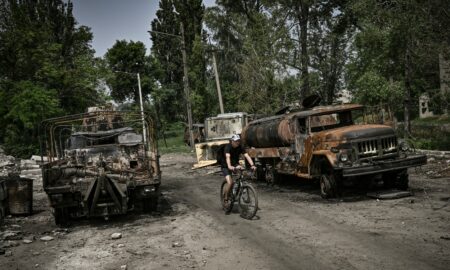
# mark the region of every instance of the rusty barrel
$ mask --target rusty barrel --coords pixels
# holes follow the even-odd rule
[[[7,188],[8,192],[8,197],[9,213],[13,215],[28,215],[32,214],[33,194],[33,179],[18,177],[11,177],[6,183]]]
[[[279,147],[288,146],[292,143],[294,139],[294,135],[291,129],[289,124],[289,120],[281,116],[276,117],[272,117],[260,119],[249,123],[244,129],[242,133],[242,137],[245,144],[250,147],[262,148],[275,147]]]

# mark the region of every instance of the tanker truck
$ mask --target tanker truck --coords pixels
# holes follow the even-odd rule
[[[414,153],[406,142],[399,141],[392,127],[381,124],[367,124],[364,120],[364,106],[356,104],[346,104],[327,106],[314,106],[318,103],[317,99],[313,105],[305,103],[302,109],[260,119],[250,122],[244,129],[242,133],[242,141],[248,148],[248,153],[256,161],[258,178],[271,182],[279,181],[283,175],[292,175],[300,178],[320,181],[320,193],[323,198],[331,198],[337,196],[339,188],[344,180],[363,181],[373,176],[381,177],[385,187],[406,190],[409,182],[407,168],[426,164],[426,156]],[[356,116],[363,119],[358,125],[355,120]]]

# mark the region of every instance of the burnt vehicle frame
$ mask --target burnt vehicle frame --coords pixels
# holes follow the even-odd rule
[[[369,176],[382,175],[385,187],[394,187],[404,190],[408,188],[408,179],[407,168],[426,164],[426,156],[412,153],[405,143],[399,141],[393,129],[389,126],[377,124],[366,124],[364,119],[363,124],[355,124],[353,113],[358,112],[364,117],[364,106],[356,104],[341,104],[343,105],[319,106],[302,109],[302,110],[261,119],[249,123],[243,132],[242,137],[250,155],[258,163],[258,178],[271,182],[275,182],[280,178],[280,174],[294,175],[301,178],[319,180],[322,198],[336,197],[338,191],[338,187],[344,179],[356,179],[362,181],[360,176]]]
[[[43,183],[44,190],[47,194],[51,205],[54,209],[55,223],[59,225],[66,225],[71,217],[91,217],[100,216],[106,219],[111,215],[125,214],[137,208],[147,211],[155,210],[157,206],[161,176],[157,141],[153,122],[149,114],[136,111],[118,111],[108,108],[94,108],[86,113],[71,115],[44,120],[40,125],[41,161],[48,160],[42,165]]]

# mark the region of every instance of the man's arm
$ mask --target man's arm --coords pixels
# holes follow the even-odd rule
[[[250,165],[253,170],[257,169],[256,168],[256,167],[253,162],[253,161],[249,155],[248,153],[244,153],[244,156]]]
[[[225,153],[226,161],[226,162],[228,169],[233,171],[236,169],[232,166],[231,165],[231,157],[230,153]]]

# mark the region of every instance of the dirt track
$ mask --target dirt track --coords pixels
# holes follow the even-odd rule
[[[218,193],[221,177],[216,174],[206,174],[207,170],[192,172],[190,167],[194,160],[190,155],[172,155],[162,156],[163,184],[159,212],[151,215],[129,215],[108,220],[77,221],[67,230],[57,230],[47,204],[46,196],[38,186],[35,195],[35,215],[28,217],[8,218],[0,231],[21,231],[17,238],[36,239],[30,244],[23,243],[21,239],[3,242],[18,246],[6,248],[10,256],[0,255],[1,269],[120,269],[124,265],[128,269],[183,269],[190,268],[213,269],[447,269],[450,262],[450,178],[429,179],[422,173],[411,171],[411,186],[414,196],[400,199],[381,201],[370,199],[360,192],[350,189],[345,192],[343,198],[329,201],[321,199],[316,186],[289,179],[282,186],[270,187],[263,183],[256,184],[259,193],[260,209],[255,220],[250,221],[240,218],[238,213],[224,215],[219,206]],[[116,232],[122,233],[122,239],[112,240],[110,236]],[[44,235],[53,236],[54,240],[47,242],[39,240]]]

